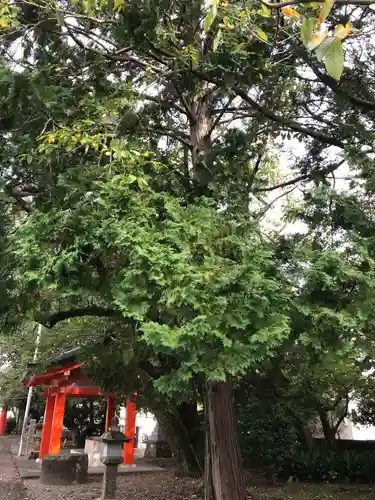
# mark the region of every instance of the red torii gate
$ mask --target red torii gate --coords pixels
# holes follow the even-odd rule
[[[103,396],[100,388],[93,384],[83,373],[82,368],[86,362],[75,362],[61,368],[52,368],[41,374],[32,376],[29,380],[25,382],[25,387],[33,387],[44,386],[48,387],[47,392],[43,394],[46,398],[46,403],[39,456],[42,460],[46,454],[51,454],[55,455],[60,453],[62,431],[64,418],[66,397],[81,398],[87,398],[91,397],[95,398]],[[136,408],[135,402],[128,398],[126,402],[126,412],[125,435],[132,440],[124,445],[124,464],[130,465],[134,463],[134,456]],[[108,393],[107,400],[105,430],[108,430],[116,409],[116,400],[114,394]]]

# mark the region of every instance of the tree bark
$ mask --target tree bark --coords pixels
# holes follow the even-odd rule
[[[327,411],[322,409],[318,410],[320,420],[322,425],[323,432],[326,442],[329,447],[333,447],[335,443],[336,434],[335,431],[330,424]]]
[[[194,435],[197,431],[197,426],[196,405],[195,408],[195,415],[191,406],[184,403],[177,408],[175,413],[166,409],[158,409],[154,410],[154,414],[170,446],[178,461],[177,475],[182,476],[201,476],[203,471],[200,463],[197,448],[196,438]],[[186,418],[188,413],[191,419]]]
[[[228,382],[208,382],[206,385],[206,405],[205,412],[207,412],[209,427],[209,440],[207,452],[210,454],[210,461],[212,472],[213,496],[214,500],[247,500],[247,496],[244,477],[243,473],[240,449],[236,427],[234,412],[232,383]]]
[[[211,449],[210,442],[211,444],[210,431],[208,409],[208,395],[206,389],[203,394],[204,413],[205,441],[205,449],[204,472],[204,500],[213,500],[213,493],[212,470],[212,464]]]
[[[210,129],[212,121],[210,115],[210,91],[206,83],[201,83],[194,88],[194,92],[189,96],[188,101],[191,115],[193,119],[190,124],[189,136],[191,147],[191,157],[193,179],[198,195],[210,196],[209,185],[213,177],[212,167],[211,146]]]
[[[313,449],[314,445],[314,441],[312,433],[310,428],[306,423],[302,421],[298,418],[296,418],[295,421],[295,427],[297,431],[299,440],[304,449],[309,452]]]

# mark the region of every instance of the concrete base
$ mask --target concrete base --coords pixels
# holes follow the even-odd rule
[[[40,483],[46,485],[66,485],[73,484],[76,479],[76,462],[75,457],[68,455],[48,455],[43,459],[40,476]]]
[[[16,457],[15,456],[17,465],[21,479],[36,479],[40,477],[41,471],[41,464],[38,464],[34,461],[24,459]],[[118,469],[118,474],[120,475],[124,474],[139,473],[165,472],[163,468],[147,464],[135,464],[133,465],[120,465]],[[102,464],[101,467],[88,467],[88,476],[102,476],[104,472],[104,467]]]
[[[146,449],[144,455],[145,458],[170,458],[172,457],[172,453],[170,449],[169,445],[167,441],[151,441],[151,440],[146,443]]]

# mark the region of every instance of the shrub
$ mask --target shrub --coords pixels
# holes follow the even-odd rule
[[[348,450],[344,451],[336,450],[320,449],[316,448],[311,453],[300,452],[285,460],[280,469],[279,474],[280,479],[286,480],[292,478],[301,481],[324,482],[338,482],[371,483],[375,481],[375,451],[364,451]]]
[[[10,434],[15,430],[16,426],[16,419],[14,418],[9,418],[6,423],[6,427],[5,432],[8,436]]]

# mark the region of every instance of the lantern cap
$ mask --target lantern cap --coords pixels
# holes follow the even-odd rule
[[[102,442],[109,444],[122,444],[127,443],[131,441],[131,438],[128,438],[120,431],[119,426],[119,420],[117,416],[112,417],[111,426],[109,430],[110,431],[105,432],[101,437]]]

